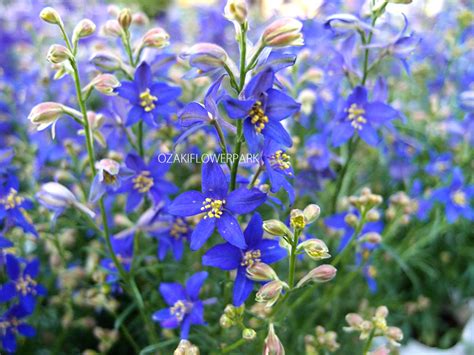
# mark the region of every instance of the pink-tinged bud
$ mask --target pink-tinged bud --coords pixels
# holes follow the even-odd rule
[[[223,67],[227,60],[228,56],[225,50],[221,47],[217,45],[210,43],[199,43],[194,45],[187,51],[180,56],[184,58],[189,58],[189,64],[193,67],[197,68],[203,72],[209,71],[213,69]]]
[[[322,283],[327,282],[333,279],[336,275],[337,269],[332,266],[333,265],[326,264],[318,266],[309,272],[298,282],[297,287],[301,287],[308,282],[314,281],[312,282]]]
[[[71,52],[65,47],[61,45],[55,44],[49,48],[49,50],[47,56],[47,60],[52,63],[54,64],[58,64],[70,59],[74,57],[73,56]]]
[[[107,8],[107,12],[110,16],[117,17],[120,11],[120,8],[116,5],[108,5]]]
[[[380,306],[376,309],[375,316],[375,317],[380,318],[386,318],[388,316],[389,312],[388,308],[385,306]]]
[[[176,355],[199,355],[200,352],[198,347],[192,344],[189,340],[183,339],[182,339],[179,344],[177,348],[175,350],[173,354]]]
[[[65,113],[65,107],[59,103],[53,102],[45,102],[35,106],[31,111],[28,117],[31,123],[37,126],[37,130],[40,131],[45,129],[52,125],[53,125],[52,132],[53,140],[55,136],[55,131],[54,127],[56,122],[61,115]]]
[[[169,35],[164,29],[160,28],[154,28],[150,30],[143,36],[142,41],[142,46],[145,47],[159,48],[163,48],[169,45]]]
[[[401,329],[397,327],[388,327],[387,331],[386,332],[386,336],[390,339],[392,344],[396,346],[398,346],[400,341],[404,340],[403,339],[403,333]]]
[[[274,330],[274,326],[271,322],[269,326],[269,331],[264,344],[263,355],[284,355],[285,353],[284,347],[276,334]]]
[[[114,91],[114,89],[122,85],[120,83],[118,80],[114,75],[110,74],[100,74],[94,78],[88,86],[92,86],[98,91],[103,94],[109,96],[113,96],[117,94]]]
[[[134,13],[132,17],[132,23],[136,25],[141,26],[145,25],[149,23],[149,19],[148,18],[145,14],[141,12],[136,12],[138,13]]]
[[[361,238],[359,240],[362,242],[366,242],[374,244],[378,244],[381,243],[382,239],[382,237],[379,233],[375,232],[369,232],[361,236]]]
[[[384,344],[373,351],[368,353],[370,355],[390,355],[390,351]]]
[[[118,22],[122,28],[126,31],[128,30],[132,22],[132,14],[130,9],[126,8],[121,10],[118,16]]]
[[[244,0],[228,0],[224,10],[224,14],[227,19],[231,21],[234,21],[239,24],[243,24],[247,21],[248,9],[247,2]]]
[[[269,234],[275,236],[288,236],[292,238],[293,234],[288,228],[285,224],[278,220],[274,219],[270,220],[267,220],[263,222],[263,229]]]
[[[355,313],[350,313],[345,316],[345,319],[349,326],[353,329],[359,329],[364,321],[364,320],[359,314]]]
[[[255,263],[247,267],[246,272],[246,276],[251,280],[260,282],[261,281],[276,280],[279,278],[278,277],[274,270],[267,264],[259,262],[260,263]]]
[[[331,256],[328,252],[328,248],[326,244],[321,240],[317,239],[310,239],[303,242],[298,245],[298,250],[304,249],[304,250],[309,257],[315,260],[320,260],[330,258]]]
[[[316,221],[317,219],[320,215],[320,211],[321,211],[319,206],[315,204],[309,204],[303,211],[304,216],[306,223],[306,225],[308,225]]]
[[[287,285],[283,282],[279,280],[274,280],[267,283],[261,287],[258,291],[256,295],[256,301],[260,303],[265,303],[266,308],[272,307],[276,303],[280,296],[283,290]]]
[[[83,19],[76,25],[73,31],[73,34],[72,39],[73,43],[77,43],[79,39],[87,37],[91,35],[95,32],[96,28],[96,26],[91,20],[87,19]]]
[[[271,23],[264,31],[262,37],[262,41],[263,45],[271,47],[302,46],[304,42],[301,30],[303,26],[301,22],[295,19],[289,18],[282,18]]]
[[[90,60],[95,66],[105,71],[114,71],[120,69],[122,64],[120,58],[113,54],[108,52],[100,52],[93,54],[93,55]]]
[[[58,12],[54,9],[50,7],[45,7],[40,13],[40,18],[44,21],[49,23],[58,25],[62,26],[62,20]]]
[[[115,37],[120,37],[122,33],[122,29],[120,25],[117,20],[107,20],[102,29],[103,34],[108,36]]]

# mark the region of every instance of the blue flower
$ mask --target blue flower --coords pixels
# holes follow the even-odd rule
[[[160,292],[166,303],[170,307],[159,310],[153,314],[153,320],[160,323],[161,327],[166,328],[181,328],[181,339],[186,339],[188,338],[191,325],[204,325],[204,303],[199,298],[199,293],[202,286],[208,275],[208,272],[198,272],[189,278],[186,282],[185,287],[177,283],[162,283],[160,286]]]
[[[192,232],[192,228],[186,218],[179,217],[168,215],[164,215],[159,218],[158,223],[164,223],[161,227],[152,231],[150,234],[158,240],[158,259],[163,261],[168,251],[171,251],[175,260],[179,261],[182,259],[184,248],[184,244],[190,239]]]
[[[138,155],[131,153],[127,155],[125,162],[127,167],[134,172],[134,176],[123,183],[120,192],[128,192],[128,196],[126,204],[126,212],[129,213],[135,210],[141,203],[146,195],[150,196],[154,203],[157,204],[166,199],[168,194],[177,192],[176,186],[170,182],[166,180],[164,176],[169,169],[171,164],[159,162],[155,156],[148,165]]]
[[[328,146],[328,135],[325,133],[321,133],[310,136],[305,142],[304,149],[305,155],[309,165],[315,170],[322,171],[330,167],[330,165],[332,158],[332,154]]]
[[[125,235],[115,236],[114,235],[111,239],[112,248],[115,255],[118,260],[122,265],[124,270],[129,272],[132,264],[134,252],[134,233]],[[102,260],[101,265],[104,269],[108,271],[106,281],[108,283],[112,286],[112,290],[117,293],[121,292],[121,288],[119,283],[120,277],[119,273],[111,257]]]
[[[387,124],[399,115],[398,111],[394,109],[390,106],[378,101],[368,102],[367,91],[364,87],[357,86],[347,100],[343,108],[338,114],[332,125],[332,141],[334,146],[339,146],[346,142],[356,133],[368,144],[372,146],[378,145],[379,137],[376,130]]]
[[[294,204],[295,195],[293,186],[286,178],[293,178],[294,174],[289,155],[282,149],[281,145],[271,140],[266,140],[264,144],[262,159],[266,169],[267,174],[270,180],[270,189],[272,193],[276,193],[282,188],[286,191],[289,197],[290,204]]]
[[[97,174],[94,178],[90,191],[89,198],[90,202],[96,202],[107,192],[115,192],[122,186],[122,181],[131,177],[132,171],[127,168],[121,168],[119,163],[111,159],[103,159],[96,163]]]
[[[16,335],[18,334],[22,335],[26,337],[32,337],[36,335],[35,329],[31,326],[25,323],[23,319],[31,314],[19,305],[14,305],[3,314],[0,318],[0,337],[2,341],[2,346],[5,351],[11,353],[15,352],[17,348]]]
[[[447,174],[451,170],[452,166],[452,159],[453,161],[452,153],[447,152],[440,154],[436,153],[431,154],[430,153],[431,157],[430,161],[425,168],[426,173],[427,173],[431,176],[441,177]]]
[[[289,96],[280,91],[273,88],[275,78],[273,70],[269,68],[264,70],[252,78],[245,88],[241,100],[227,96],[222,99],[228,115],[231,119],[244,119],[243,128],[243,132],[249,148],[252,153],[258,152],[261,138],[261,136],[271,139],[287,147],[292,147],[292,140],[290,136],[283,126],[280,121],[298,112],[301,106]]]
[[[240,249],[228,243],[218,244],[207,251],[204,255],[202,261],[203,265],[215,267],[225,270],[232,270],[237,269],[237,274],[234,285],[233,298],[233,302],[235,306],[239,306],[243,304],[253,290],[255,282],[246,277],[246,273],[247,267],[259,262],[270,264],[279,261],[287,256],[286,250],[280,247],[278,241],[275,240],[263,239],[263,230],[262,226],[263,222],[260,214],[255,213],[249,223],[244,233],[247,248]]]
[[[128,113],[126,122],[126,126],[132,125],[142,120],[148,125],[152,127],[158,126],[156,120],[160,114],[166,116],[172,113],[172,109],[168,104],[178,98],[181,93],[181,89],[177,87],[173,87],[163,83],[153,82],[150,66],[144,61],[136,70],[133,82],[127,81],[121,82],[121,86],[115,89],[118,95],[128,100],[133,105]]]
[[[445,207],[446,217],[449,223],[453,223],[457,221],[459,217],[462,217],[469,220],[474,220],[474,211],[472,207],[472,200],[474,196],[474,185],[465,185],[464,179],[462,172],[459,168],[454,168],[451,184],[448,186],[439,188],[434,191],[431,196],[432,200],[443,203]]]
[[[0,288],[0,302],[7,302],[18,296],[20,304],[26,311],[31,312],[34,310],[37,297],[46,295],[46,289],[35,280],[39,272],[39,262],[37,258],[27,263],[22,272],[20,260],[9,253],[6,257],[6,270],[9,280]]]
[[[203,217],[194,230],[191,236],[191,250],[198,250],[207,240],[211,235],[216,227],[222,237],[231,244],[243,249],[247,246],[242,232],[236,219],[232,214],[243,214],[251,212],[265,202],[267,195],[256,188],[249,189],[242,187],[228,193],[228,183],[225,175],[220,165],[214,162],[210,162],[203,165],[202,170],[202,192],[194,191],[187,191],[177,197],[168,208],[168,213],[178,216],[185,217],[204,213]]]
[[[9,190],[6,194],[0,194],[0,221],[5,219],[5,226],[18,226],[22,228],[24,232],[33,234],[34,236],[38,236],[37,232],[31,221],[31,220],[26,211],[33,208],[33,203],[29,200],[19,195],[17,189],[11,186]]]

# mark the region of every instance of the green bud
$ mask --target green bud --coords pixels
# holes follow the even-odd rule
[[[242,332],[242,337],[243,339],[251,341],[251,340],[255,339],[256,335],[256,331],[254,329],[248,328],[244,328]]]
[[[285,224],[278,220],[274,219],[270,220],[268,220],[263,222],[263,229],[268,233],[271,235],[276,236],[287,236],[292,237],[292,233]]]

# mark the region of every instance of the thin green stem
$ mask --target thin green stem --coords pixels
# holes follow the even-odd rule
[[[264,170],[264,165],[260,165],[257,171],[254,175],[248,187],[250,188],[254,187],[260,175]]]
[[[363,355],[367,355],[367,354],[370,350],[375,333],[375,329],[372,329],[372,331],[370,333],[366,343],[363,350]]]
[[[225,354],[230,352],[238,348],[247,342],[246,341],[246,340],[242,338],[227,346],[222,349],[222,353]]]

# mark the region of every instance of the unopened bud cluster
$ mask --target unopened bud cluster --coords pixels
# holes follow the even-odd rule
[[[393,220],[399,217],[402,224],[408,224],[412,215],[417,212],[418,208],[418,204],[416,200],[412,199],[403,191],[400,191],[390,196],[389,201],[389,205],[385,213],[388,220]]]
[[[199,348],[188,340],[184,339],[182,339],[179,344],[177,348],[175,350],[173,354],[176,355],[199,355],[200,353]]]
[[[315,330],[315,335],[306,335],[304,339],[305,343],[306,354],[311,355],[316,355],[322,353],[330,352],[334,352],[339,349],[340,345],[337,341],[337,333],[333,331],[327,331],[323,326],[317,326]]]
[[[391,346],[396,347],[400,346],[400,343],[403,338],[403,334],[400,328],[391,326],[388,325],[386,319],[389,313],[388,309],[384,306],[379,306],[370,318],[365,319],[360,315],[356,313],[348,313],[345,318],[349,326],[343,329],[347,332],[359,332],[361,341],[367,339],[371,334],[375,337],[385,337]]]

